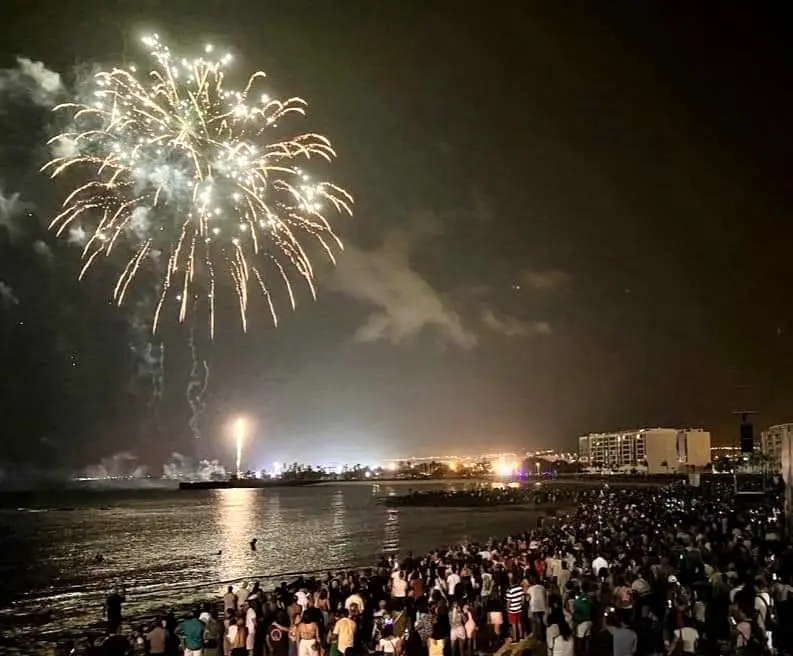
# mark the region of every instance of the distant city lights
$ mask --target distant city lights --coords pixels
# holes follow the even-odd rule
[[[493,472],[498,476],[503,478],[512,477],[516,472],[519,466],[514,461],[508,460],[497,460],[493,465]]]

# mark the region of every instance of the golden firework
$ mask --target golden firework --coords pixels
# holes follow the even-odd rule
[[[54,178],[74,170],[82,181],[70,192],[50,226],[59,236],[67,235],[83,242],[81,279],[100,256],[109,256],[121,239],[129,245],[131,254],[115,284],[114,301],[122,305],[140,270],[151,265],[160,277],[160,292],[152,323],[156,333],[163,307],[172,296],[178,301],[180,322],[201,299],[207,300],[211,336],[215,330],[216,290],[222,277],[229,281],[237,297],[243,330],[247,327],[248,291],[252,285],[264,295],[276,325],[277,315],[271,292],[271,276],[282,281],[294,309],[295,299],[291,277],[296,273],[316,296],[312,263],[299,238],[308,235],[318,241],[333,262],[335,248],[343,247],[324,212],[328,209],[352,215],[352,196],[331,182],[315,182],[298,164],[315,157],[331,162],[336,156],[328,138],[317,133],[302,133],[282,138],[281,122],[293,114],[306,115],[307,102],[300,98],[275,100],[257,90],[265,73],[255,72],[242,90],[227,90],[223,81],[233,57],[212,58],[213,47],[206,46],[206,56],[179,60],[156,35],[143,39],[155,64],[150,72],[141,78],[135,67],[99,72],[94,78],[91,101],[56,106],[71,113],[71,128],[50,140],[55,157],[43,167]]]

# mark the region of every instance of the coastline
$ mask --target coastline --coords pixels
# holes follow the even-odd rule
[[[374,566],[376,561],[367,559],[331,568],[283,572],[274,571],[257,572],[253,569],[242,577],[229,580],[216,580],[182,584],[175,587],[168,585],[157,591],[128,589],[128,601],[125,605],[125,631],[136,629],[171,608],[179,615],[202,603],[216,603],[219,593],[226,585],[259,580],[265,590],[274,589],[282,580],[291,581],[301,576],[319,577],[341,571],[366,569]],[[41,612],[23,619],[18,615],[3,613],[0,617],[0,649],[3,653],[30,656],[52,653],[52,649],[69,639],[86,645],[86,640],[94,640],[103,634],[104,622],[98,617],[75,623],[50,626],[50,610],[41,607]],[[478,524],[477,516],[483,518],[502,514],[505,518],[503,529],[493,535],[502,536],[513,535],[537,527],[540,522],[574,509],[568,502],[555,505],[515,504],[508,506],[497,506],[455,509],[460,513],[474,512],[473,521]],[[95,596],[87,597],[80,603],[100,608],[104,597]],[[27,623],[27,629],[21,632],[16,629]],[[432,548],[445,546],[438,542]],[[410,548],[409,543],[399,551]]]

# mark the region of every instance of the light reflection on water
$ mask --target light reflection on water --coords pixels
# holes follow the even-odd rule
[[[386,510],[386,516],[383,531],[383,551],[387,554],[393,554],[399,552],[399,545],[400,531],[399,518],[400,514],[398,509]]]
[[[218,558],[217,577],[219,581],[229,581],[238,577],[240,572],[248,570],[253,566],[255,553],[251,548],[249,542],[254,536],[256,495],[257,489],[227,489],[211,491],[211,496],[216,497],[214,517],[217,528],[217,533],[221,536],[222,552]],[[278,502],[278,496],[267,500],[267,509]]]
[[[345,495],[344,490],[339,489],[334,491],[330,499],[330,512],[332,520],[331,530],[328,536],[325,536],[328,542],[328,549],[330,556],[333,561],[345,563],[350,562],[353,557],[350,541],[346,537],[348,534],[348,528],[346,523],[347,511],[345,503]]]
[[[478,511],[436,508],[404,508],[390,513],[376,498],[421,486],[417,484],[352,484],[321,485],[309,488],[243,489],[187,492],[169,491],[108,491],[78,494],[71,492],[20,499],[0,498],[0,572],[4,573],[0,595],[0,634],[51,635],[97,623],[105,594],[115,583],[123,583],[129,592],[125,612],[132,616],[142,616],[169,604],[183,604],[217,594],[223,581],[259,579],[268,587],[295,572],[326,571],[372,564],[381,553],[421,552],[470,537],[482,539],[536,524],[530,513],[501,510]],[[258,537],[257,552],[250,551],[251,538]],[[92,561],[97,553],[105,556],[101,565]],[[20,506],[43,512],[19,511]]]

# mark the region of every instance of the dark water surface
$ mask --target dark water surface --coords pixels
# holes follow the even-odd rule
[[[424,552],[443,545],[510,533],[535,525],[536,513],[515,508],[470,509],[408,508],[390,511],[376,501],[379,496],[405,492],[409,484],[341,483],[299,488],[188,491],[166,490],[81,491],[0,496],[0,652],[7,652],[22,641],[25,653],[42,653],[44,642],[93,627],[100,621],[105,594],[117,583],[127,587],[126,617],[141,617],[168,606],[212,598],[221,592],[223,582],[257,579],[270,588],[288,574],[371,565],[382,552]],[[259,539],[256,553],[248,544],[253,536]],[[93,562],[97,553],[105,556],[101,565]]]

